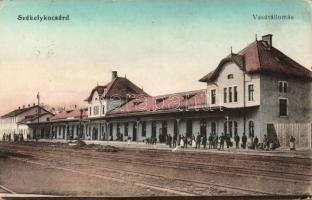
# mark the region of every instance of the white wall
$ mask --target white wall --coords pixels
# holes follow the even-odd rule
[[[208,105],[213,106],[224,106],[229,108],[240,107],[244,107],[244,73],[236,64],[232,63],[228,63],[224,65],[217,78],[213,83],[207,83],[207,101]],[[260,76],[256,74],[255,75],[251,75],[245,74],[245,98],[246,106],[252,106],[260,104]],[[229,95],[227,95],[227,101],[228,102],[224,103],[224,88],[228,88],[232,86],[232,102],[229,102]],[[248,85],[253,83],[254,87],[254,101],[248,101]],[[211,102],[211,92],[212,88],[216,90],[216,104],[212,105]],[[234,86],[238,87],[237,88],[237,102],[234,102]],[[228,79],[228,74],[233,74],[233,79]],[[229,94],[229,89],[227,89],[227,94]]]

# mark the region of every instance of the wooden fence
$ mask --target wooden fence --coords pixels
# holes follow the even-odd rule
[[[289,124],[273,124],[280,144],[281,148],[288,148],[289,146],[289,141],[291,136],[295,137],[296,141],[296,148],[310,148],[311,150],[312,144],[312,123],[291,123]]]

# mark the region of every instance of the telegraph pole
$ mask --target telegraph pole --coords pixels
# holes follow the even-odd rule
[[[38,104],[37,115],[38,119],[37,120],[37,129],[39,132],[39,122],[40,108],[40,95],[38,91],[37,96]],[[38,135],[37,130],[35,136],[36,142],[38,142]]]

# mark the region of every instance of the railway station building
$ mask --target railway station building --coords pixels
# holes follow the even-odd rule
[[[35,105],[36,104],[30,105],[29,103],[27,107],[26,105],[21,106],[14,110],[0,117],[0,140],[2,140],[4,134],[10,135],[12,136],[15,134],[22,134],[25,139],[26,139],[28,134],[29,136],[32,131],[32,134],[34,130],[30,130],[29,126],[26,124],[36,123],[40,123],[46,121],[50,121],[51,117],[55,115],[41,106]],[[43,132],[41,132],[37,134],[41,136],[39,137],[44,137]]]
[[[264,135],[274,131],[273,123],[312,123],[312,103],[311,99],[312,91],[312,72],[277,49],[272,44],[272,35],[264,35],[260,40],[254,41],[242,50],[236,53],[232,52],[220,61],[219,65],[213,70],[199,79],[203,84],[203,89],[156,96],[148,94],[125,77],[119,77],[116,71],[112,71],[112,80],[105,85],[99,85],[93,88],[85,100],[86,108],[78,110],[70,110],[62,112],[41,123],[28,123],[31,132],[47,132],[47,136],[57,139],[75,139],[80,137],[86,140],[115,140],[124,141],[130,138],[134,141],[143,141],[151,137],[156,137],[158,142],[164,141],[169,134],[174,137],[178,135],[190,136],[199,134],[208,136],[212,134],[221,135],[227,134],[233,139],[237,133],[241,138],[244,133],[250,139],[257,136],[261,141]]]

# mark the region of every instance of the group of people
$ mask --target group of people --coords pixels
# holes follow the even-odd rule
[[[206,135],[201,135],[199,132],[195,137],[194,133],[191,137],[186,136],[186,134],[184,135],[178,135],[177,137],[173,137],[169,134],[166,141],[167,145],[171,148],[176,148],[174,147],[178,146],[182,148],[186,148],[190,147],[196,149],[200,149],[202,145],[202,149],[207,149],[207,145],[208,145],[208,149],[215,149],[224,150],[225,145],[228,148],[232,147],[233,145],[230,135],[222,133],[220,137],[216,134],[210,134],[208,138],[207,139]],[[235,147],[237,149],[241,148],[245,149],[247,148],[254,149],[258,149],[259,145],[259,140],[257,137],[251,138],[251,142],[247,143],[247,137],[244,133],[241,139],[239,135],[235,135],[234,137]],[[149,140],[147,140],[147,143],[150,144]]]
[[[13,133],[13,136],[10,132],[9,134],[4,133],[2,137],[2,141],[9,142],[23,142],[24,140],[24,135],[21,133],[17,134]]]
[[[178,135],[177,140],[178,146],[182,147],[183,148],[187,148],[188,146],[188,145],[196,149],[200,149],[201,145],[202,145],[205,150],[207,146],[207,139],[205,135],[200,135],[199,133],[195,136],[196,135],[192,135],[192,137],[188,137],[183,135]]]

